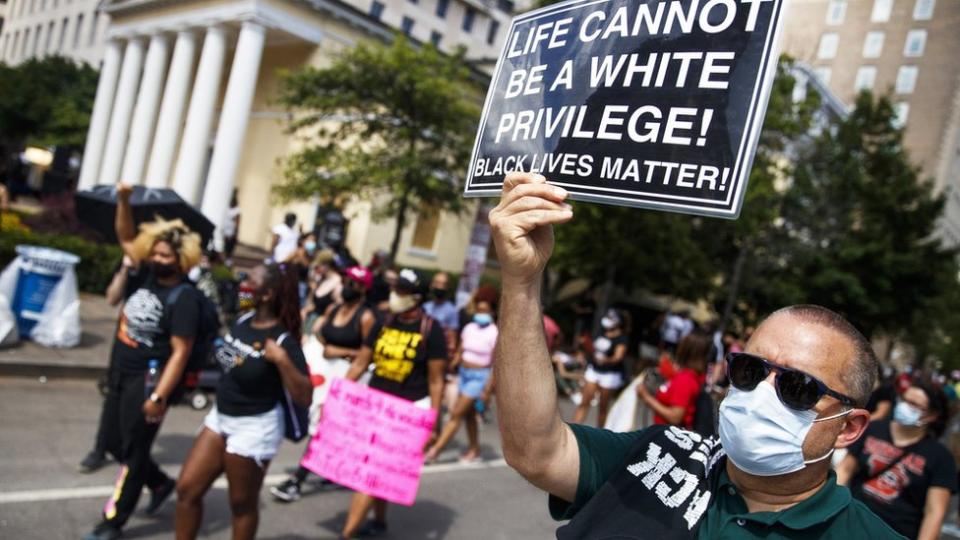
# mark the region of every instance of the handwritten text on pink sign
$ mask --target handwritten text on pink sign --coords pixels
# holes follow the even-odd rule
[[[417,408],[411,402],[345,379],[335,379],[331,386],[316,435],[310,442],[302,463],[304,467],[336,483],[378,498],[409,506],[415,502],[423,460],[422,450],[432,431],[436,418],[435,410]]]

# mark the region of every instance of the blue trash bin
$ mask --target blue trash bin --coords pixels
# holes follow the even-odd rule
[[[80,261],[79,257],[68,252],[40,246],[18,245],[15,250],[22,260],[11,308],[16,318],[21,338],[28,338],[33,328],[40,319],[44,306],[52,291],[60,281],[66,271]]]

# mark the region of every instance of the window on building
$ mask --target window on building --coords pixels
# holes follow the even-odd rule
[[[862,54],[864,58],[877,58],[881,55],[885,34],[881,31],[872,31],[867,33],[864,42]]]
[[[75,48],[79,47],[83,25],[84,15],[80,13],[77,17],[74,32],[73,47]]]
[[[916,0],[913,12],[913,20],[931,20],[933,13],[935,4],[935,0]]]
[[[854,85],[854,89],[857,93],[863,90],[872,90],[874,86],[876,75],[876,68],[872,66],[862,66],[857,71]]]
[[[820,59],[830,59],[835,58],[837,52],[839,39],[838,34],[834,33],[824,33],[821,38],[819,45],[817,57]]]
[[[31,48],[29,56],[35,56],[39,54],[41,45],[41,40],[43,28],[43,25],[37,25],[34,32]]]
[[[918,75],[918,68],[915,66],[901,66],[898,71],[895,87],[895,93],[908,94],[914,91]]]
[[[792,93],[792,101],[796,104],[805,100],[807,95],[807,85],[808,87],[807,77],[801,72],[795,73],[795,80]]]
[[[52,53],[52,48],[54,43],[55,43],[54,39],[55,21],[51,21],[48,26],[46,38],[46,42],[44,46],[43,52],[47,54]]]
[[[99,18],[96,12],[92,15],[91,26],[91,30],[89,35],[88,44],[90,46],[94,45],[98,34]]]
[[[442,39],[442,33],[435,31],[431,31],[430,40],[434,47],[440,48],[440,43]]]
[[[910,30],[907,35],[903,52],[904,56],[911,57],[919,57],[923,55],[925,47],[925,43],[927,36],[927,30]]]
[[[829,84],[831,76],[831,68],[827,67],[818,67],[813,70],[818,79],[825,85]]]
[[[494,42],[499,29],[500,24],[497,20],[491,19],[490,24],[487,35],[487,43],[492,45]]]
[[[437,0],[436,8],[435,12],[437,17],[441,18],[445,18],[449,5],[449,0]]]
[[[462,23],[462,29],[467,32],[473,31],[472,30],[476,16],[476,12],[474,8],[467,6],[464,15]]]
[[[906,124],[908,120],[909,110],[909,104],[905,102],[901,102],[894,105],[894,111],[895,115],[892,123],[895,128],[903,128]]]
[[[411,247],[422,250],[433,251],[439,224],[440,214],[436,210],[424,209],[418,216],[411,242]]]
[[[404,16],[401,23],[401,29],[404,34],[408,37],[412,35],[413,28],[414,24],[414,20],[410,17]]]
[[[846,0],[830,0],[827,7],[826,22],[827,25],[839,25],[843,23],[847,4]]]
[[[380,20],[382,16],[384,9],[384,4],[378,1],[374,0],[371,5],[370,12],[371,17],[376,20]]]
[[[874,0],[871,16],[871,22],[885,22],[889,21],[892,10],[893,0]]]
[[[57,52],[63,52],[66,41],[65,42],[69,24],[69,18],[65,18],[62,20],[57,48]]]
[[[18,31],[14,33],[13,38],[12,45],[10,49],[6,54],[6,58],[11,61],[15,60],[15,55],[17,54],[20,43],[20,32]]]

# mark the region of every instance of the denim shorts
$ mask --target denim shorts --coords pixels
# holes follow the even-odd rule
[[[252,459],[262,467],[264,462],[273,458],[276,454],[283,437],[284,423],[282,408],[279,403],[274,409],[257,415],[243,416],[232,416],[219,413],[215,404],[204,420],[204,426],[225,438],[226,444],[226,452],[232,454]]]
[[[491,368],[468,368],[461,366],[459,369],[459,393],[472,399],[476,399],[480,398],[491,373]]]

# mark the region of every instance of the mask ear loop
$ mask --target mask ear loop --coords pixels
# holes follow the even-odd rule
[[[820,457],[809,460],[804,460],[804,465],[809,465],[817,463],[827,459],[833,454],[836,449],[832,447],[827,453]],[[813,423],[836,419],[851,413],[855,409],[851,408],[842,412],[828,417],[815,419]]]

